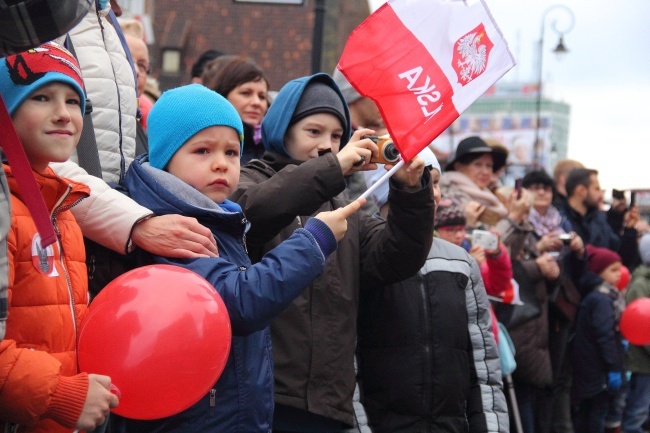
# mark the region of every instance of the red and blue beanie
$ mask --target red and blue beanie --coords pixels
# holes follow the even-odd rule
[[[62,46],[54,42],[49,42],[36,48],[0,59],[0,92],[10,114],[13,115],[20,105],[33,93],[45,85],[55,82],[60,82],[70,85],[80,96],[80,107],[83,115],[85,108],[85,96],[81,71],[78,63],[74,56]]]
[[[151,166],[162,170],[166,167],[174,154],[193,136],[204,129],[214,126],[227,126],[233,128],[238,134],[243,151],[243,123],[236,109],[228,100],[216,92],[200,84],[191,84],[169,90],[163,93],[153,106],[147,118],[148,128],[149,161]]]

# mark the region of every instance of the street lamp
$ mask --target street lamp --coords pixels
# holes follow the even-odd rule
[[[314,32],[313,30],[312,47],[311,74],[315,74],[322,71],[321,70],[322,47],[323,43],[324,23],[326,10],[325,0],[316,0],[315,7]]]
[[[540,34],[540,38],[538,42],[538,76],[536,106],[536,124],[533,159],[534,168],[540,168],[540,161],[544,150],[544,146],[540,137],[541,117],[542,88],[543,80],[543,52],[544,34],[546,23],[546,19],[550,12],[557,10],[562,10],[569,18],[568,24],[562,29],[558,28],[558,20],[551,21],[553,29],[559,36],[559,41],[553,52],[559,56],[567,53],[569,51],[564,44],[563,36],[571,31],[575,22],[575,18],[573,12],[567,6],[557,4],[546,9],[542,17],[542,21]]]

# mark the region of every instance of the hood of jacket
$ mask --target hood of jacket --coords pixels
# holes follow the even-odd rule
[[[151,210],[156,215],[177,214],[195,217],[201,222],[208,221],[208,226],[214,225],[216,220],[222,222],[232,219],[235,227],[240,227],[239,223],[243,217],[242,210],[237,203],[227,200],[219,205],[200,192],[168,172],[154,168],[149,163],[147,153],[138,157],[130,167],[123,183],[130,195],[135,201]],[[250,224],[246,223],[246,231]]]
[[[338,87],[330,76],[324,73],[319,73],[314,75],[295,79],[287,83],[279,92],[270,107],[262,122],[262,140],[264,145],[267,150],[276,152],[286,156],[289,156],[284,144],[284,137],[299,101],[307,85],[315,80],[323,83],[334,89],[341,99],[345,110],[345,116],[347,124],[341,139],[341,148],[348,142],[351,135],[350,118],[349,110],[346,102]]]

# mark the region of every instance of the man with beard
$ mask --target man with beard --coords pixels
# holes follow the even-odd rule
[[[599,247],[603,247],[618,252],[623,259],[623,264],[629,267],[635,265],[630,260],[637,248],[637,231],[635,227],[639,220],[638,208],[634,207],[626,213],[624,224],[620,233],[615,233],[607,221],[606,214],[598,208],[604,196],[598,178],[598,171],[585,168],[577,168],[568,173],[565,186],[567,194],[567,203],[561,211],[571,225],[573,230],[583,239],[584,243]]]

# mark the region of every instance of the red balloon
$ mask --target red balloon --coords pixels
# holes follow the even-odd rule
[[[225,305],[213,286],[198,274],[180,267],[168,265],[152,265],[134,269],[120,276],[105,287],[92,302],[80,328],[78,347],[78,358],[81,371],[109,376],[122,395],[118,407],[112,410],[117,414],[129,418],[145,420],[167,417],[189,408],[210,390],[222,373],[229,355],[231,340],[231,325]]]
[[[650,344],[650,298],[639,298],[628,304],[621,316],[620,327],[621,332],[626,339],[632,344],[641,346]]]
[[[631,277],[629,269],[624,265],[621,265],[621,276],[617,285],[618,290],[621,291],[627,288],[628,285],[630,281]]]

